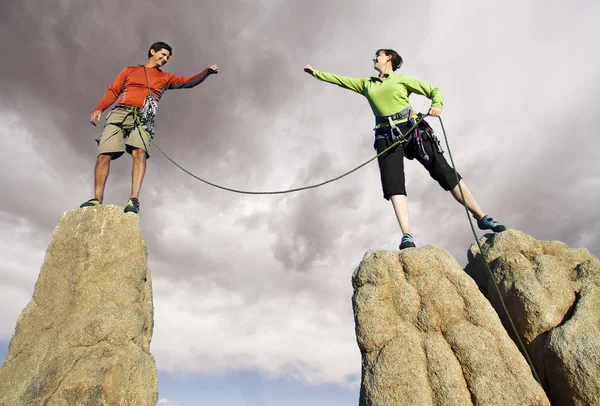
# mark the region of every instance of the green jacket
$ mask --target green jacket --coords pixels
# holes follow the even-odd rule
[[[313,77],[319,80],[335,84],[341,87],[352,90],[366,97],[370,105],[375,116],[389,116],[401,111],[410,106],[409,97],[413,92],[427,97],[432,101],[432,106],[443,107],[443,98],[440,90],[414,77],[406,75],[397,75],[393,72],[389,72],[387,77],[384,81],[378,77],[360,78],[351,78],[323,72],[317,70],[313,70]],[[408,119],[397,120],[396,124],[407,120]]]

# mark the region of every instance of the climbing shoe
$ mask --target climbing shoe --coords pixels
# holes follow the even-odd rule
[[[126,213],[130,212],[137,213],[139,212],[139,201],[137,198],[131,197],[124,209],[125,214]]]
[[[405,249],[406,248],[412,248],[416,247],[415,243],[414,243],[412,235],[408,234],[404,234],[401,241],[399,248],[401,250]]]
[[[101,203],[98,199],[94,198],[91,199],[85,202],[80,205],[80,208],[90,207],[97,206],[101,205]]]
[[[502,225],[487,215],[482,218],[482,219],[477,221],[477,224],[480,230],[492,230],[495,232],[501,232],[506,230],[506,226]]]

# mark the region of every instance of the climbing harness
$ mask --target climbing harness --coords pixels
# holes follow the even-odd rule
[[[387,116],[376,116],[375,119],[376,128],[374,128],[375,134],[375,142],[383,138],[389,138],[394,143],[400,141],[400,143],[404,142],[408,138],[407,135],[411,131],[407,131],[404,135],[396,125],[394,121],[402,120],[411,117],[412,113],[412,108],[409,106],[403,110],[394,114]],[[411,123],[416,130],[417,124],[414,122]],[[387,126],[376,127],[382,124],[387,124]]]
[[[379,127],[375,128],[375,143],[381,139],[389,139],[394,143],[400,140],[400,143],[409,142],[413,140],[417,143],[418,152],[424,160],[429,160],[429,156],[424,147],[423,141],[431,141],[432,145],[435,146],[439,154],[443,154],[444,150],[442,149],[441,144],[433,129],[424,119],[427,115],[420,113],[413,112],[410,107],[402,111],[387,117],[388,122],[388,126]],[[404,135],[394,122],[395,119],[406,117],[405,111],[408,111],[408,116],[407,125],[412,125],[411,130],[406,131]],[[412,160],[415,158],[412,154],[406,153],[406,158]],[[382,120],[376,120],[377,123],[381,124]]]
[[[381,139],[389,139],[393,143],[399,143],[401,144],[408,140],[411,135],[411,131],[407,131],[404,135],[401,131],[396,125],[390,117],[389,119],[389,125],[375,128],[374,131],[375,136],[374,143],[375,143]]]
[[[123,127],[125,121],[129,116],[133,115],[134,129],[137,128],[139,123],[140,123],[138,115],[138,108],[133,106],[125,105],[121,104],[117,104],[112,110],[118,109],[122,109],[127,111],[127,113],[123,119],[118,123],[116,122],[112,123],[108,122],[108,117],[105,123],[104,128],[110,125],[114,126],[118,128],[122,131],[123,137],[124,139],[127,135],[125,130]],[[102,136],[102,132],[98,137],[94,140],[99,144]]]
[[[104,128],[110,125],[114,126],[120,129],[122,133],[124,139],[128,136],[124,127],[125,120],[129,117],[133,115],[133,121],[134,125],[131,131],[138,129],[140,138],[144,146],[146,151],[148,151],[148,147],[143,136],[140,134],[143,129],[149,136],[150,140],[154,139],[153,138],[153,134],[145,129],[146,126],[144,125],[140,116],[139,108],[134,106],[118,104],[112,109],[122,109],[128,112],[120,122],[109,123],[108,121],[105,123]],[[102,135],[102,132],[95,140],[99,146]]]
[[[394,114],[387,116],[377,116],[375,117],[375,121],[376,125],[387,123],[389,123],[389,120],[396,121],[402,120],[407,118],[411,116],[412,110],[413,109],[409,106],[403,110]]]

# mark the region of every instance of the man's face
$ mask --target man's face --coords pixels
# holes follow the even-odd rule
[[[159,51],[150,50],[151,55],[151,59],[153,59],[159,67],[164,66],[167,62],[170,56],[170,52],[168,50],[164,49],[160,49]]]

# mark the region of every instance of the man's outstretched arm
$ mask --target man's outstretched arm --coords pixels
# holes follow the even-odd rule
[[[172,75],[169,81],[168,85],[168,89],[185,89],[192,88],[203,82],[209,75],[218,73],[218,69],[217,65],[212,65],[196,75],[191,77],[181,76]]]

